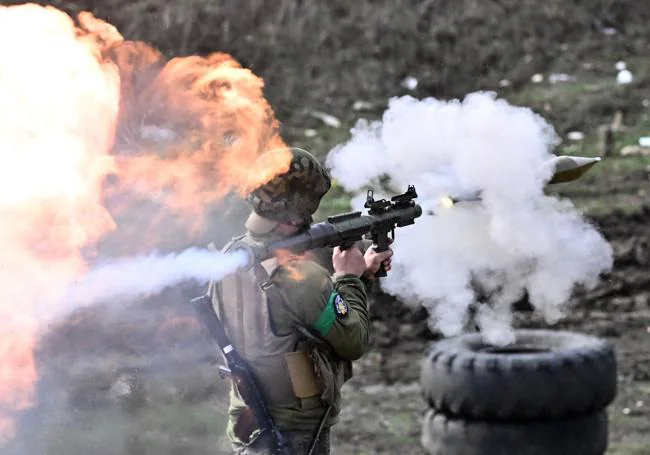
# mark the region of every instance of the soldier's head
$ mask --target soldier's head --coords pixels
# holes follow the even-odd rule
[[[313,220],[312,216],[317,209],[322,198],[331,187],[331,180],[326,170],[312,154],[299,148],[288,148],[291,155],[289,166],[287,171],[273,177],[268,181],[251,192],[247,199],[253,210],[246,223],[246,229],[255,234],[262,235],[278,232],[282,234],[289,234],[299,230],[311,224]],[[267,160],[272,159],[272,154],[285,154],[288,149],[278,149],[267,152],[258,159],[258,163],[262,163]]]

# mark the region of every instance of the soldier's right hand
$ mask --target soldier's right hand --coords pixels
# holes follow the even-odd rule
[[[340,275],[351,274],[360,277],[363,275],[366,270],[366,264],[364,256],[358,247],[353,246],[350,248],[343,250],[339,247],[334,248],[332,260],[334,271],[336,275]]]

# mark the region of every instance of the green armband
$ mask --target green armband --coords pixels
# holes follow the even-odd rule
[[[336,320],[336,313],[335,309],[334,302],[337,296],[339,296],[338,292],[332,291],[329,297],[327,304],[320,314],[318,318],[311,327],[316,331],[323,337],[327,336],[334,324]]]

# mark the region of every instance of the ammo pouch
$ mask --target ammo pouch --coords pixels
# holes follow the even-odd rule
[[[331,406],[331,415],[337,415],[340,410],[340,390],[344,383],[352,377],[352,362],[338,357],[326,343],[316,339],[309,338],[299,342],[298,351],[305,352],[312,364],[320,393],[320,399],[327,405]]]
[[[289,375],[294,395],[301,400],[312,398],[320,394],[320,385],[312,361],[307,352],[303,351],[297,351],[284,354],[285,361],[287,365]]]

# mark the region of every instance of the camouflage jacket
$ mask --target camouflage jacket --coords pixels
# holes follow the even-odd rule
[[[322,362],[326,364],[321,369],[330,369],[338,376],[331,388],[336,389],[331,391],[334,403],[326,421],[326,427],[337,423],[340,406],[340,388],[352,375],[352,361],[358,359],[366,352],[369,342],[369,321],[368,294],[372,282],[351,275],[334,276],[322,265],[331,266],[331,262],[322,264],[303,256],[285,260],[270,274],[270,279],[282,295],[285,305],[274,305],[267,315],[275,332],[286,333],[302,327],[324,342],[318,348]],[[326,410],[326,405],[306,409],[298,405],[286,406],[270,406],[270,411],[277,424],[284,430],[311,430],[317,428]],[[233,388],[230,395],[228,437],[234,442],[241,443],[236,426],[247,409]],[[257,431],[254,431],[249,442],[255,439]]]

